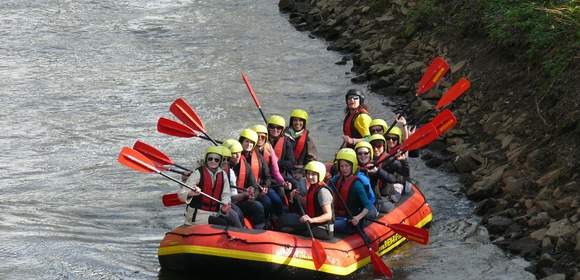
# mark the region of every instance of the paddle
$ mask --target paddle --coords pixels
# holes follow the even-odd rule
[[[191,170],[189,169],[174,163],[169,157],[157,149],[150,145],[140,140],[139,140],[134,143],[133,148],[135,150],[146,156],[148,158],[161,165],[172,165],[182,170],[191,172]],[[174,172],[182,174],[184,173],[174,169],[169,168],[168,170]]]
[[[451,103],[464,93],[469,89],[471,84],[470,81],[464,78],[462,78],[445,92],[440,99],[434,108],[428,110],[418,118],[413,123],[417,125],[418,124],[433,111],[439,111]]]
[[[179,98],[172,103],[170,107],[170,112],[174,114],[181,121],[194,130],[198,131],[205,135],[213,144],[217,146],[217,142],[208,135],[204,125],[199,117],[191,107],[183,98]]]
[[[201,136],[197,134],[194,130],[182,124],[167,118],[162,117],[158,120],[157,129],[160,133],[183,138],[187,138],[198,137],[205,140],[212,141],[205,136]],[[224,142],[217,140],[214,140],[218,143],[221,144]]]
[[[372,250],[371,245],[370,239],[367,234],[363,231],[359,225],[355,226],[358,233],[363,240],[368,250],[373,266],[374,271],[376,275],[382,274],[390,278],[393,276],[392,272],[388,266],[383,262],[380,256],[376,252]],[[347,213],[349,220],[353,220],[353,215],[345,201],[340,193],[333,184],[328,185],[333,189],[334,193],[339,199],[344,207]]]
[[[392,150],[387,153],[380,156],[375,163],[376,167],[385,160],[395,156],[399,150],[403,152],[418,149],[425,146],[430,143],[434,140],[439,136],[438,131],[432,123],[428,123],[419,129],[400,145],[396,147]]]
[[[179,199],[177,193],[171,193],[163,195],[162,200],[164,206],[167,207],[175,206],[183,204],[185,204],[186,203],[180,200]],[[236,189],[241,190],[243,191],[244,189],[237,187],[235,187]]]
[[[327,257],[323,247],[319,240],[315,239],[312,231],[310,223],[306,222],[308,223],[305,223],[312,241],[312,245],[311,246],[312,248],[313,260],[316,270],[318,270],[325,262]],[[304,209],[299,200],[298,200],[296,196],[294,202],[297,204],[300,211],[302,215],[305,215]]]
[[[449,66],[445,60],[441,57],[436,57],[425,72],[420,81],[418,85],[417,90],[416,96],[419,96],[425,93],[435,85],[449,70]]]
[[[260,102],[259,101],[251,85],[247,76],[244,72],[241,71],[241,74],[244,81],[253,99],[255,104],[259,111],[263,119],[267,126],[267,120],[261,108]]]
[[[123,147],[120,153],[118,158],[118,162],[130,168],[139,172],[148,173],[157,173],[168,179],[177,183],[191,190],[195,191],[194,188],[180,181],[169,176],[161,171],[159,167],[156,166],[155,162],[137,151],[132,149],[128,147]],[[211,196],[205,193],[200,191],[199,193],[204,196],[220,204],[224,204],[220,201]]]
[[[390,228],[395,232],[399,234],[407,239],[418,243],[424,245],[428,244],[429,240],[429,233],[427,230],[415,227],[410,225],[400,224],[388,224],[371,218],[365,217],[365,219],[371,222],[377,223]]]

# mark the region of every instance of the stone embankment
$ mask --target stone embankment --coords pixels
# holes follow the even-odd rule
[[[450,107],[460,121],[456,127],[421,153],[428,166],[460,173],[465,186],[463,191],[467,197],[475,202],[475,212],[482,217],[494,243],[512,253],[523,256],[532,263],[528,269],[540,278],[555,279],[580,279],[580,180],[578,172],[580,129],[578,125],[579,108],[578,81],[567,84],[538,87],[538,80],[542,75],[489,43],[484,37],[459,34],[450,27],[438,32],[420,32],[408,19],[417,5],[416,1],[381,1],[365,0],[357,1],[317,0],[308,1],[282,0],[278,3],[281,11],[288,13],[289,20],[299,31],[310,31],[311,35],[329,40],[328,50],[344,52],[344,58],[336,64],[345,64],[352,59],[353,83],[368,83],[373,92],[389,96],[397,104],[387,104],[399,112],[415,117],[432,108],[445,90],[462,77],[472,80],[472,88]],[[440,85],[419,98],[415,96],[415,85],[430,62],[435,56],[443,56],[452,68]],[[547,93],[537,92],[540,88]],[[555,91],[559,94],[547,94]]]

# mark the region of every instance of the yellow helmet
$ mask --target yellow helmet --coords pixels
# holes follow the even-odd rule
[[[230,149],[224,146],[218,146],[219,149],[220,147],[222,157],[229,158],[232,156],[231,153]]]
[[[339,160],[344,160],[350,162],[352,165],[353,169],[352,173],[354,174],[357,172],[358,166],[358,161],[356,156],[356,152],[353,149],[349,148],[343,148],[338,151],[336,157],[337,163],[337,165]]]
[[[400,145],[402,142],[402,138],[403,134],[401,129],[399,127],[395,126],[389,131],[390,132],[386,135],[394,135],[398,136],[398,144]]]
[[[257,143],[258,137],[257,133],[253,130],[249,129],[243,129],[241,133],[240,134],[240,138],[245,138],[251,141],[255,144]]]
[[[221,157],[223,157],[222,153],[222,148],[219,147],[221,146],[209,146],[206,151],[204,159],[208,160],[207,159],[207,156],[210,154],[216,154],[220,156]]]
[[[363,141],[360,142],[355,145],[355,146],[354,150],[357,151],[361,148],[367,148],[370,152],[370,159],[372,159],[374,155],[373,154],[373,149],[372,145],[369,142]]]
[[[322,162],[316,161],[310,161],[305,165],[304,170],[313,172],[318,174],[318,182],[320,182],[324,181],[326,174],[326,167]]]
[[[272,125],[280,126],[284,128],[286,127],[286,123],[284,118],[282,116],[276,115],[272,115],[268,121],[267,124],[269,125],[273,124]]]
[[[303,119],[305,123],[305,127],[308,120],[308,116],[307,112],[301,109],[296,109],[291,112],[290,119],[292,118],[296,118]]]
[[[368,139],[369,143],[371,143],[371,146],[373,141],[382,141],[385,146],[386,144],[386,140],[383,135],[379,134],[372,134]]]
[[[234,141],[228,141],[229,147],[229,149],[231,153],[230,155],[234,153],[239,153],[243,151],[243,148],[240,142],[236,140],[232,139],[230,139]],[[224,146],[226,143],[227,142],[224,142]],[[228,140],[230,140],[229,138]]]
[[[382,119],[372,119],[372,120],[369,125],[369,129],[370,128],[374,126],[381,126],[383,129],[383,133],[387,131],[388,127],[387,123]]]
[[[268,134],[268,132],[266,126],[259,124],[255,125],[250,128],[255,131],[257,133],[263,133]]]
[[[232,138],[230,138],[225,140],[224,140],[222,145],[228,148],[230,148],[235,142],[239,142],[238,141]]]

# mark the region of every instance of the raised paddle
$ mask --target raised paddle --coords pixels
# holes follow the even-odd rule
[[[261,108],[260,102],[259,101],[251,85],[247,76],[244,72],[241,71],[241,74],[244,81],[253,99],[255,104],[259,111],[263,119],[267,126],[267,120]]]
[[[413,122],[416,125],[420,124],[420,122],[432,112],[435,111],[439,111],[454,101],[469,89],[471,84],[470,81],[464,78],[462,78],[447,90],[442,96],[438,102],[433,108],[428,110]]]
[[[354,226],[358,233],[361,237],[365,244],[368,250],[371,259],[371,263],[373,264],[374,273],[378,275],[381,274],[386,276],[391,279],[393,275],[389,267],[384,263],[379,255],[373,250],[371,246],[371,242],[369,237],[359,225]],[[353,215],[345,201],[340,193],[332,183],[328,185],[334,190],[333,195],[337,196],[344,207],[347,213],[349,220],[353,220]]]
[[[192,129],[180,123],[173,120],[162,117],[158,121],[157,126],[157,130],[161,133],[173,136],[184,138],[188,138],[197,137],[205,140],[212,141],[204,135],[199,135]],[[221,144],[224,142],[214,139],[217,143]]]
[[[327,256],[323,247],[319,240],[315,239],[311,227],[310,223],[305,223],[312,241],[312,246],[311,244],[312,249],[313,259],[314,265],[316,269],[317,270],[325,263]],[[295,196],[295,203],[297,204],[300,211],[302,215],[306,215],[305,214],[304,210],[299,200]]]
[[[213,144],[217,146],[219,144],[208,135],[204,125],[199,117],[191,107],[183,98],[179,98],[172,103],[170,107],[170,112],[172,113],[180,120],[192,129],[200,132],[208,138]]]
[[[132,149],[128,147],[123,147],[120,153],[118,158],[118,162],[130,168],[139,172],[148,173],[157,173],[168,179],[177,183],[191,190],[195,191],[194,188],[174,178],[173,178],[162,172],[160,168],[156,166],[155,162],[137,151]],[[224,203],[205,193],[200,191],[199,193],[204,196],[220,204]]]
[[[404,152],[413,150],[421,148],[427,145],[440,136],[432,123],[428,123],[420,128],[407,139],[403,143],[403,144],[396,147],[392,150],[380,156],[374,164],[377,166],[383,161],[395,156],[398,151]]]
[[[429,240],[429,233],[427,230],[415,227],[410,225],[400,224],[389,224],[370,218],[365,217],[366,220],[388,227],[394,231],[407,239],[418,243],[424,245],[428,244]]]
[[[449,70],[449,66],[447,62],[441,57],[436,57],[425,72],[420,81],[417,88],[416,96],[419,96],[425,93],[435,85]]]
[[[185,171],[191,171],[190,169],[186,168],[175,163],[167,155],[150,145],[138,139],[133,145],[133,149],[139,152],[155,162],[161,165],[172,165],[176,167]],[[179,172],[179,170],[168,168],[168,170],[174,172],[178,173],[183,174],[183,172]]]

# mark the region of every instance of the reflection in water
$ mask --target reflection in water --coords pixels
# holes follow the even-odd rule
[[[121,148],[141,139],[166,153],[178,164],[192,165],[209,143],[196,139],[173,138],[155,132],[155,125],[160,116],[169,117],[168,107],[177,97],[184,97],[202,118],[211,136],[219,140],[236,136],[242,128],[263,122],[240,77],[240,70],[247,72],[267,114],[288,115],[294,108],[303,108],[311,114],[309,125],[323,159],[330,159],[338,146],[344,93],[350,86],[348,68],[333,64],[342,58],[339,54],[326,51],[326,44],[294,30],[271,1],[146,1],[142,0],[56,1],[7,0],[0,4],[2,46],[0,50],[0,117],[2,157],[0,161],[0,188],[2,195],[0,223],[0,278],[5,279],[119,279],[174,279],[159,275],[159,264],[156,256],[158,243],[165,232],[182,223],[182,207],[162,208],[161,196],[179,187],[157,175],[138,174],[119,165],[115,160]],[[498,276],[480,272],[497,270],[515,280],[526,275],[492,246],[461,236],[454,237],[447,232],[471,216],[471,205],[435,186],[457,184],[454,179],[425,168],[421,162],[414,162],[415,173],[434,209],[435,221],[432,231],[432,244],[426,247],[407,244],[385,259],[399,277],[410,279],[433,278],[459,279],[468,263],[476,278],[493,278]],[[393,114],[381,106],[381,98],[370,95],[371,109],[375,116],[386,118]],[[373,274],[366,270],[357,273],[356,278],[371,279]]]

